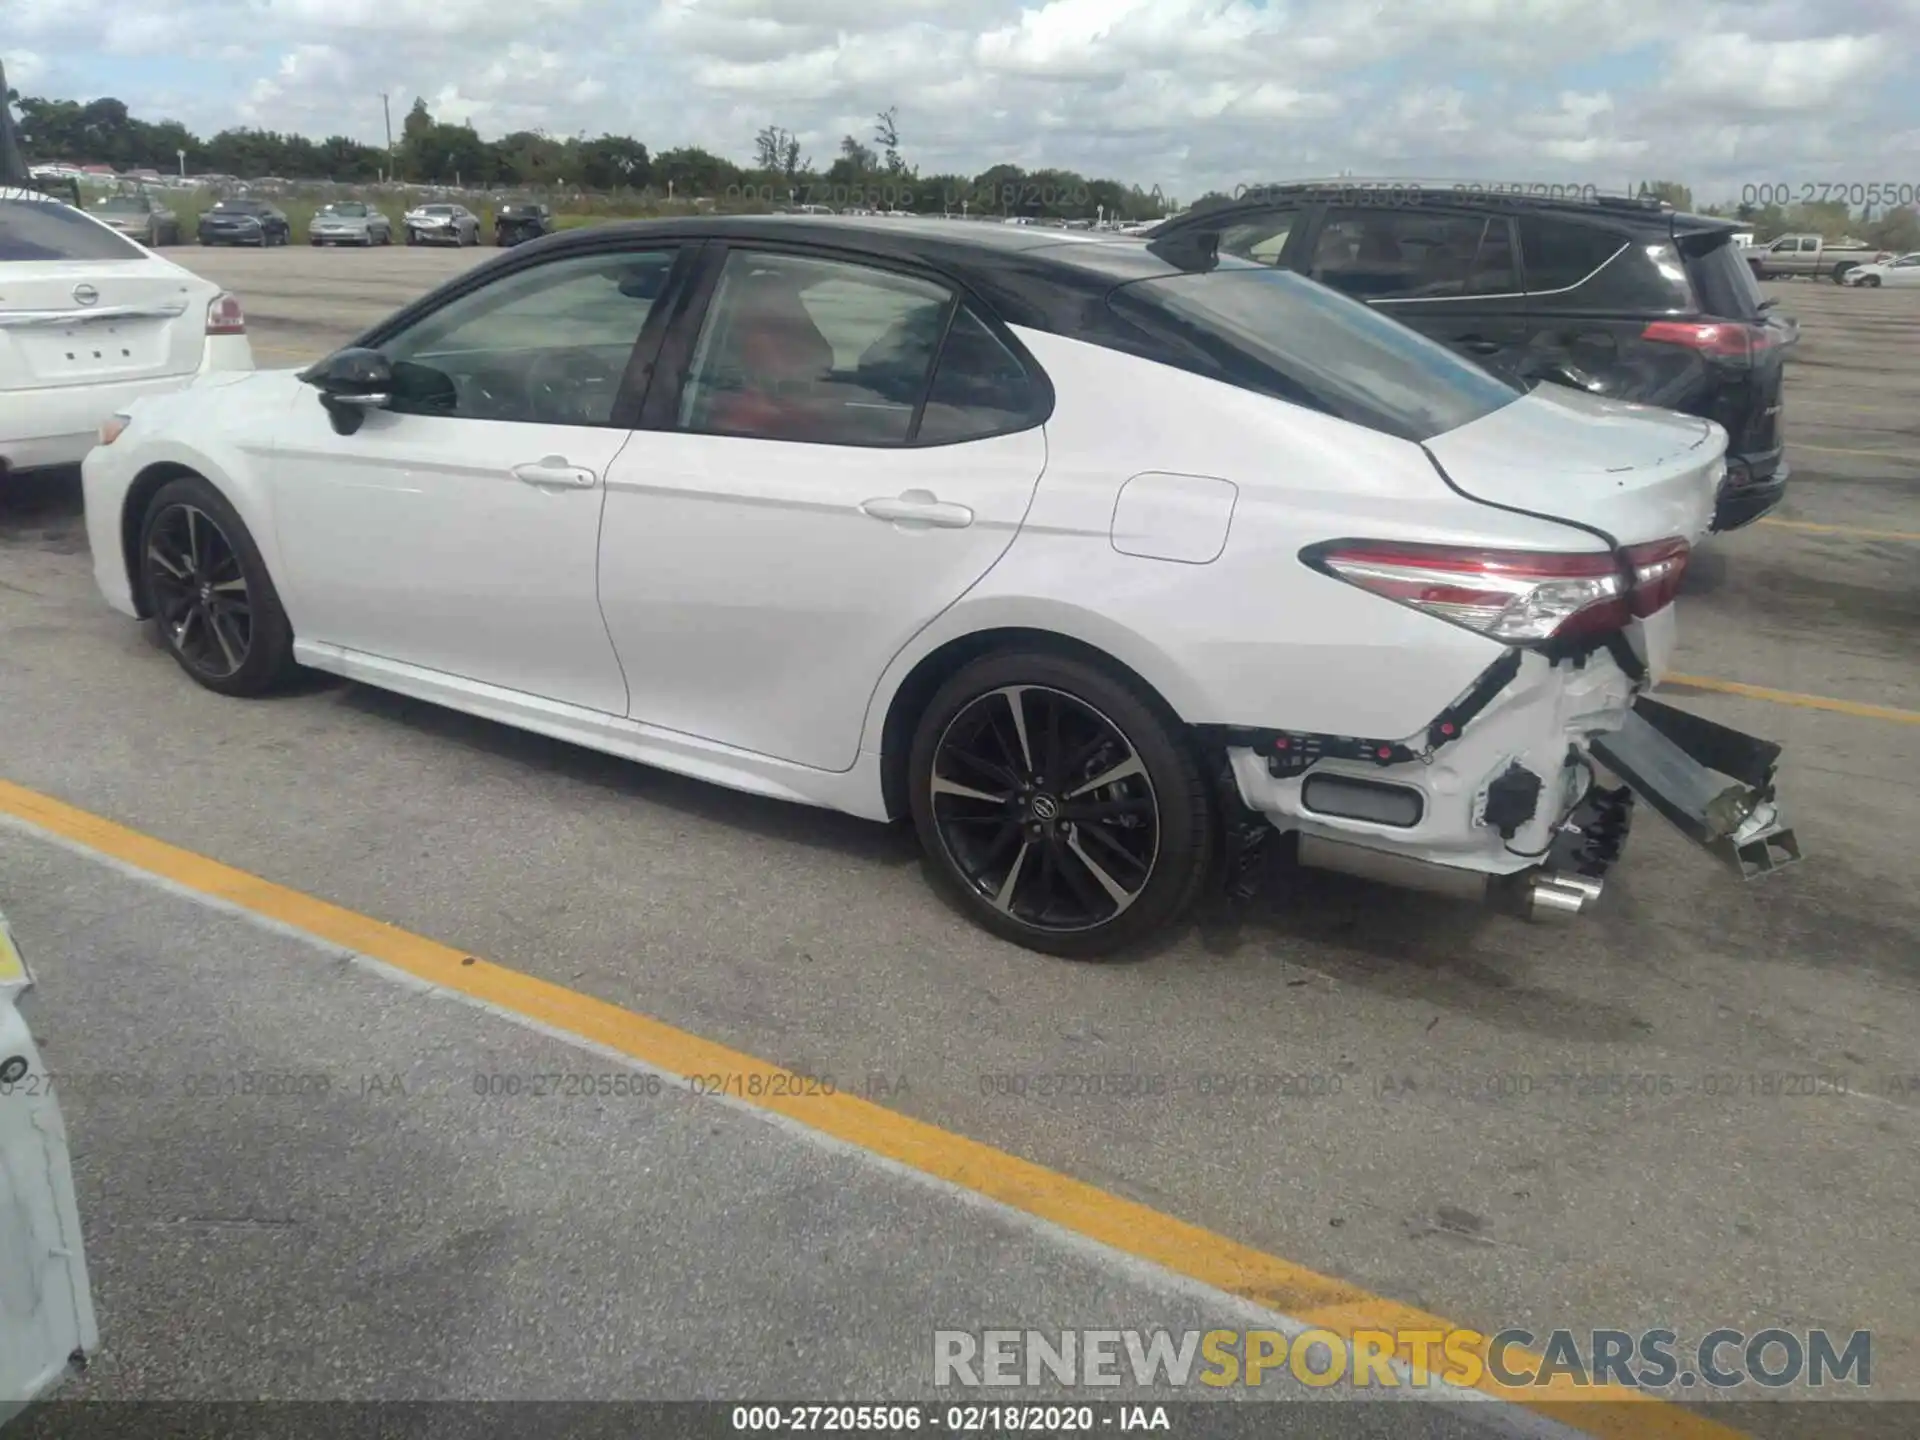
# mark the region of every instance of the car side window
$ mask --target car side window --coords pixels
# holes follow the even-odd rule
[[[917,444],[945,444],[1009,433],[1037,423],[1040,398],[1039,390],[1024,364],[970,308],[963,308],[955,315],[941,350],[922,416],[913,438]]]
[[[380,345],[394,371],[393,411],[457,418],[588,426],[609,426],[629,359],[672,268],[675,251],[666,249],[578,256],[512,272],[455,299]]]
[[[1294,207],[1262,212],[1256,217],[1240,221],[1225,227],[1221,234],[1219,249],[1223,253],[1270,265],[1279,265],[1286,245],[1298,222],[1299,212]]]
[[[954,298],[943,285],[862,265],[786,254],[738,250],[730,251],[706,314],[680,398],[678,427],[704,433],[842,445],[900,445],[908,443]]]
[[[1617,255],[1627,242],[1621,234],[1587,224],[1529,212],[1519,217],[1518,228],[1526,289],[1531,295],[1566,290],[1577,286]]]
[[[1445,215],[1419,211],[1337,209],[1329,209],[1312,258],[1311,277],[1335,289],[1364,300],[1441,298],[1519,292],[1509,221],[1505,216]]]

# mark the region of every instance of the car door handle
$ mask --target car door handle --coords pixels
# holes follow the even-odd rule
[[[860,506],[864,513],[875,519],[914,526],[928,526],[942,528],[964,528],[973,524],[973,510],[963,505],[941,502],[928,491],[912,490],[895,497],[880,497],[868,500]]]
[[[1499,343],[1477,335],[1459,336],[1457,343],[1467,350],[1477,354],[1490,355],[1498,352],[1503,348]]]
[[[524,463],[512,467],[512,474],[519,480],[536,486],[574,488],[590,488],[598,484],[598,476],[593,470],[571,464],[559,456],[548,456],[537,462]]]

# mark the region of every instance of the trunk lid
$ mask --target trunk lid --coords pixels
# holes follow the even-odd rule
[[[1727,442],[1726,432],[1712,422],[1662,409],[1595,397],[1561,385],[1543,384],[1511,404],[1425,443],[1428,453],[1459,492],[1482,503],[1521,510],[1601,530],[1620,547],[1679,537],[1696,544],[1710,528]]]
[[[218,288],[154,257],[127,261],[18,261],[0,264],[0,392],[154,379],[192,373],[202,360],[208,306],[218,293]]]

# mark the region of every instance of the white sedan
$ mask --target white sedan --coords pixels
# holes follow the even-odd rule
[[[93,216],[50,197],[16,189],[0,192],[0,472],[78,463],[95,442],[102,420],[142,397],[179,390],[203,375],[254,369],[241,305],[235,297],[119,233]]]
[[[1842,277],[1843,285],[1876,288],[1882,286],[1920,286],[1920,251],[1887,260],[1856,266],[1846,272]]]
[[[138,405],[108,426],[82,472],[97,581],[112,607],[157,624],[186,674],[219,693],[252,696],[308,666],[743,790],[917,826],[935,878],[965,912],[1003,937],[1057,955],[1104,956],[1172,923],[1229,846],[1236,862],[1276,832],[1297,837],[1304,862],[1565,913],[1587,908],[1624,834],[1626,795],[1597,782],[1598,757],[1729,862],[1778,829],[1769,777],[1722,744],[1744,786],[1711,779],[1641,698],[1668,659],[1675,595],[1692,545],[1708,532],[1727,436],[1713,423],[1546,386],[1526,393],[1368,308],[1289,272],[1135,238],[956,222],[766,217],[643,222],[541,238],[460,276],[303,373],[267,373]]]

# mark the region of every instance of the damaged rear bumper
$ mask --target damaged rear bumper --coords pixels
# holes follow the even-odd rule
[[[1572,669],[1538,659],[1492,669],[1464,704],[1440,716],[1426,738],[1389,742],[1235,729],[1224,733],[1223,791],[1243,819],[1229,828],[1229,874],[1246,894],[1254,866],[1249,859],[1275,833],[1293,836],[1300,864],[1470,900],[1534,920],[1566,920],[1594,909],[1641,801],[1742,878],[1752,879],[1800,860],[1799,844],[1774,792],[1780,747],[1652,700],[1613,661],[1597,656]]]
[[[1761,877],[1802,859],[1798,843],[1775,794],[1775,770],[1782,748],[1642,696],[1619,731],[1594,738],[1589,746],[1596,759],[1683,833],[1746,881]]]

